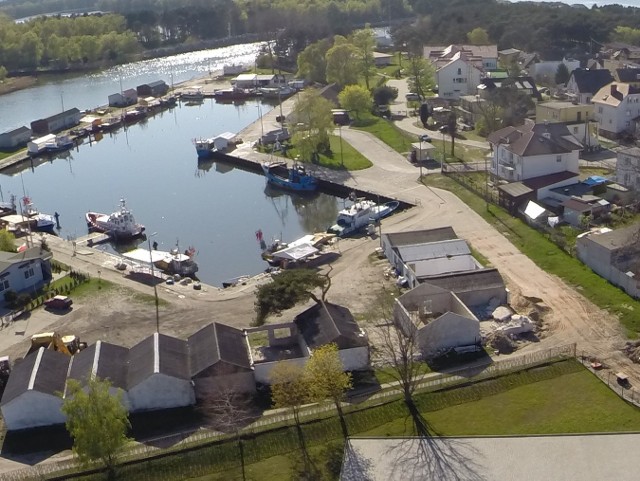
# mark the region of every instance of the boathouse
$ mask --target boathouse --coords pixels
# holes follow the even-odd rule
[[[1,133],[0,136],[0,149],[9,150],[13,150],[17,148],[26,144],[30,140],[31,136],[31,129],[23,125],[22,127]]]
[[[136,104],[138,100],[138,94],[136,89],[131,88],[121,92],[115,93],[108,96],[108,102],[110,107],[125,107]]]
[[[31,122],[31,128],[33,135],[37,135],[41,136],[57,132],[77,126],[80,122],[82,115],[78,108],[73,108],[52,116]]]
[[[133,347],[129,351],[127,382],[129,403],[131,412],[167,409],[192,405],[195,403],[195,396],[189,372],[188,346],[186,341],[157,333],[155,333]]]
[[[164,95],[169,91],[169,86],[162,80],[158,80],[147,84],[142,84],[136,87],[137,95],[142,98],[151,96],[155,97],[159,97]]]
[[[15,430],[60,424],[65,422],[65,416],[61,410],[63,399],[59,394],[64,391],[68,366],[71,358],[63,353],[42,348],[34,352],[15,364],[7,383],[0,405],[5,426],[9,430]]]

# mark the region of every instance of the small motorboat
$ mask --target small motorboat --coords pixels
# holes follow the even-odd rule
[[[35,230],[42,232],[53,233],[57,223],[54,216],[52,215],[39,212],[29,197],[25,196],[22,200],[23,205],[22,208],[22,212],[25,217],[35,221]]]
[[[292,167],[288,167],[286,162],[282,161],[271,161],[262,163],[262,168],[267,181],[276,186],[290,190],[297,191],[315,191],[318,186],[318,179],[307,172],[305,166],[296,162]]]
[[[133,215],[130,210],[126,207],[125,200],[121,198],[120,203],[120,209],[110,214],[106,214],[94,212],[86,212],[86,219],[89,229],[93,231],[106,233],[113,239],[117,241],[124,240],[140,236],[144,232],[145,228],[143,225],[136,223]]]

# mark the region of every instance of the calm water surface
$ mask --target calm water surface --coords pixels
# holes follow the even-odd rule
[[[11,193],[21,198],[24,190],[43,212],[60,212],[61,236],[69,239],[86,234],[85,211],[111,212],[117,208],[118,200],[124,197],[138,221],[146,226],[148,233],[158,232],[154,239],[162,250],[169,250],[179,242],[180,249],[195,246],[200,269],[198,276],[206,283],[218,285],[223,281],[240,275],[258,273],[267,267],[260,257],[260,249],[254,233],[261,228],[267,241],[276,238],[292,240],[305,234],[324,229],[333,222],[342,203],[334,197],[322,194],[309,197],[300,197],[267,187],[263,176],[246,172],[229,165],[211,162],[199,163],[191,139],[210,136],[226,131],[237,132],[259,117],[256,101],[238,105],[221,105],[208,98],[201,106],[180,106],[113,134],[106,134],[101,141],[83,145],[62,157],[51,160],[40,160],[32,166],[26,165],[0,176],[1,194],[6,201]],[[24,91],[38,97],[65,84],[65,100],[69,94],[68,85],[82,84],[82,79],[73,79]],[[131,76],[130,86],[142,83],[141,77]],[[17,100],[15,118],[25,115]],[[138,63],[122,70],[144,71]],[[148,80],[155,78],[151,70],[142,74]],[[8,101],[0,97],[3,113]],[[161,60],[171,64],[171,58]],[[190,70],[188,78],[195,76]]]

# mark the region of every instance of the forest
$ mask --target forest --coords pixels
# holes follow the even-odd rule
[[[619,39],[621,29],[636,27],[640,8],[614,6],[592,7],[527,2],[511,3],[493,0],[159,0],[6,0],[0,4],[0,64],[10,70],[81,68],[85,64],[122,62],[138,51],[170,46],[194,44],[203,40],[218,39],[252,33],[273,41],[273,52],[280,63],[295,66],[298,53],[317,40],[348,33],[365,25],[393,25],[397,37],[421,44],[446,44],[465,41],[467,33],[480,26],[488,32],[490,41],[502,48],[512,47],[539,54],[546,59],[556,59],[563,55],[579,56],[599,49],[600,44],[612,39]],[[53,15],[15,24],[11,19],[44,14]],[[59,16],[56,12],[81,12],[74,18]],[[111,12],[98,15],[85,15],[88,11]]]

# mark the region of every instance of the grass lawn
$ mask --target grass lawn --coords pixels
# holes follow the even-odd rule
[[[544,235],[520,220],[511,216],[501,208],[491,205],[487,211],[486,202],[450,178],[439,174],[424,176],[422,181],[429,186],[441,188],[452,192],[504,235],[522,252],[544,270],[561,278],[580,292],[598,306],[618,316],[629,336],[636,337],[640,331],[640,303],[595,273],[576,258],[568,254],[557,246]]]
[[[640,411],[623,401],[593,375],[574,361],[566,361],[525,371],[475,385],[417,396],[417,403],[430,427],[441,435],[508,435],[635,431],[640,430]],[[350,433],[361,436],[396,436],[413,435],[413,427],[402,402],[398,401],[386,405],[350,414],[348,418]],[[246,466],[247,480],[266,481],[287,479],[292,466],[291,455],[280,453]],[[323,423],[319,423],[314,427],[304,426],[305,436],[313,454],[330,441],[339,441],[340,435],[337,421],[332,419],[335,429],[318,429]],[[240,480],[242,475],[235,459],[236,466],[231,464],[223,471],[189,479],[200,481]],[[246,453],[252,447],[247,442]]]
[[[368,132],[378,138],[389,146],[394,150],[400,153],[408,153],[411,147],[411,143],[417,141],[416,136],[408,134],[398,128],[391,122],[382,118],[371,115],[367,115],[352,123],[351,128]]]

